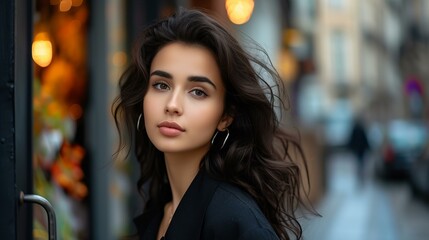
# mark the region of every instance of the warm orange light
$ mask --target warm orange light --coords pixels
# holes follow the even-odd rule
[[[286,49],[282,49],[279,55],[278,69],[280,75],[284,81],[289,81],[293,80],[296,76],[298,71],[298,65],[296,57],[288,50]]]
[[[78,7],[78,6],[82,5],[83,1],[84,0],[73,0],[72,3],[72,4],[74,7]]]
[[[289,28],[291,29],[284,30],[283,33],[283,41],[287,46],[291,46],[295,45],[300,44],[302,43],[303,39],[300,32],[296,29]]]
[[[83,1],[84,0],[50,0],[50,5],[60,5],[59,7],[60,11],[65,12],[70,10],[72,6],[74,7],[78,7],[82,5]]]
[[[52,59],[53,52],[52,47],[52,43],[50,42],[48,34],[46,32],[42,32],[42,33],[37,34],[34,39],[32,46],[32,57],[35,63],[40,66],[42,67],[46,67],[51,63]]]
[[[226,0],[225,5],[229,19],[235,24],[243,24],[247,22],[250,18],[252,14],[254,6],[254,1],[252,0]]]
[[[62,12],[66,12],[70,10],[72,6],[72,0],[61,0],[60,4],[59,5],[59,10]]]
[[[125,52],[119,51],[115,53],[114,52],[112,59],[113,66],[114,65],[118,67],[121,67],[125,65],[127,61],[127,56]]]

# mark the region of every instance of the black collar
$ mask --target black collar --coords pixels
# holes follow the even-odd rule
[[[175,212],[165,235],[165,240],[173,239],[176,240],[185,240],[200,239],[201,232],[206,211],[212,197],[219,184],[219,182],[209,177],[204,170],[200,170],[185,193]],[[146,212],[133,220],[139,233],[140,239],[156,239],[159,227],[163,214],[163,208],[149,212]]]

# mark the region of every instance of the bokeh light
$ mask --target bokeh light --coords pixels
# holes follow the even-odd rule
[[[250,18],[252,14],[254,7],[254,1],[252,0],[226,0],[225,5],[227,12],[229,18],[231,22],[238,25],[246,23]]]
[[[51,42],[49,39],[49,35],[45,32],[41,32],[36,35],[33,42],[32,47],[32,57],[35,63],[40,66],[43,67],[48,67],[52,60],[53,51]]]

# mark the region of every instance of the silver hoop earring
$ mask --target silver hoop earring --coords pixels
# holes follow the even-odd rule
[[[224,146],[229,136],[229,132],[228,128],[224,129],[227,131],[227,134],[222,144],[220,149],[222,149]],[[220,131],[216,131],[216,132],[211,141],[212,146],[216,137],[219,132]]]
[[[142,115],[142,113],[141,113],[138,118],[136,127],[138,132],[139,130],[140,132],[140,127],[139,124],[140,126],[140,122]]]

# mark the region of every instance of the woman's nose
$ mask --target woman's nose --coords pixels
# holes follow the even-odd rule
[[[182,98],[179,93],[175,92],[173,92],[166,105],[165,112],[170,114],[174,114],[181,115],[183,111],[182,100]]]

